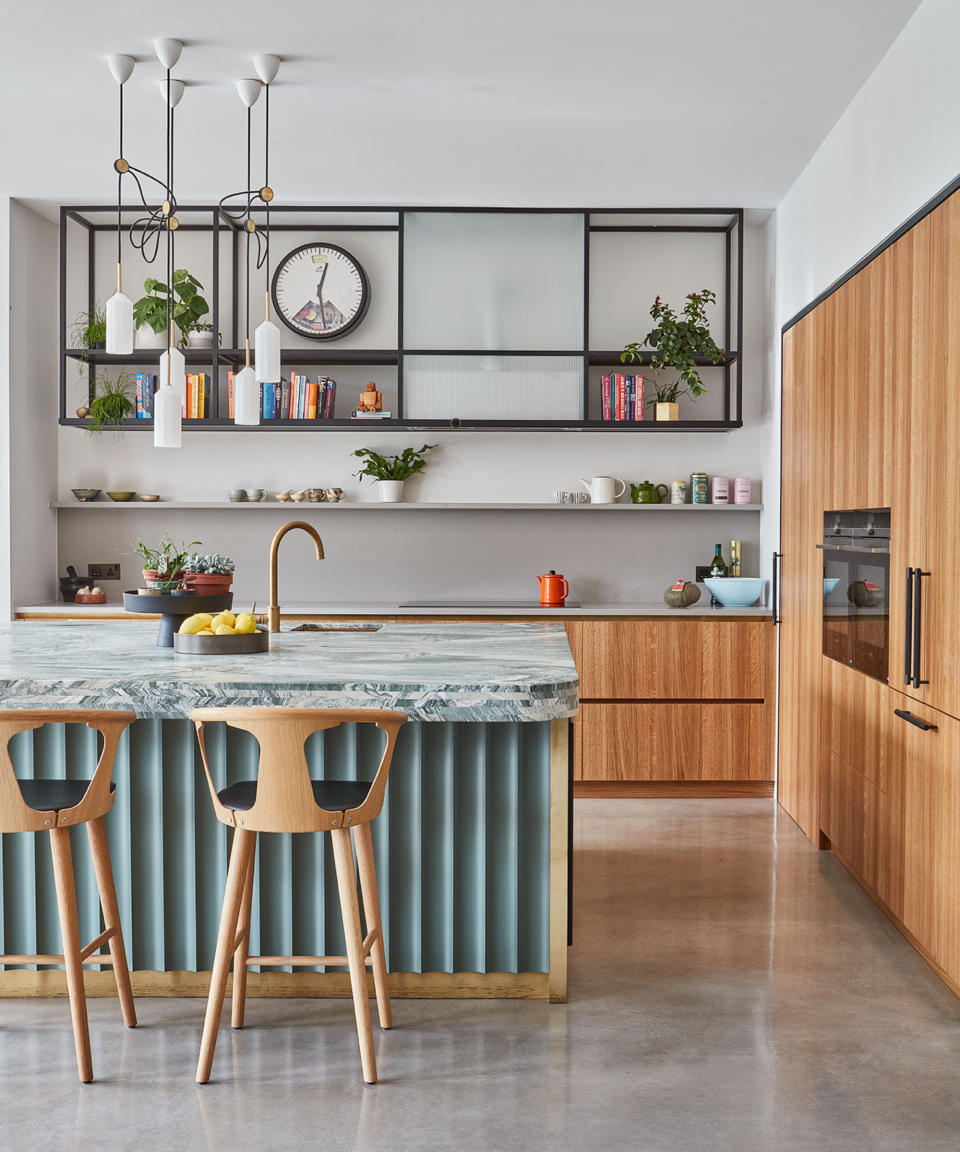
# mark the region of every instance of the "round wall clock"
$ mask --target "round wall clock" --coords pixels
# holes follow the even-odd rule
[[[272,283],[272,297],[277,314],[292,331],[309,338],[323,340],[339,338],[356,326],[364,316],[369,303],[369,290],[366,276],[358,261],[344,249],[332,244],[312,243],[294,249],[279,261]]]

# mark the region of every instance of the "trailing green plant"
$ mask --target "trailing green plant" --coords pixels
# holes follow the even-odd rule
[[[70,347],[81,350],[81,355],[78,362],[78,374],[83,377],[87,358],[86,353],[91,349],[99,349],[105,347],[106,337],[106,318],[105,309],[99,304],[91,311],[82,311],[75,317],[69,333]]]
[[[155,570],[160,578],[171,578],[183,569],[193,547],[201,544],[198,540],[178,545],[165,533],[156,547],[151,547],[139,538],[130,545],[129,555],[139,555],[144,561],[142,566],[144,570]]]
[[[366,476],[378,480],[386,480],[403,481],[414,475],[423,471],[426,465],[425,454],[438,446],[425,444],[418,450],[407,448],[397,455],[386,456],[367,448],[354,451],[353,455],[363,460],[362,466],[354,475],[361,479]]]
[[[680,396],[689,394],[696,399],[707,392],[698,369],[698,358],[715,365],[722,363],[725,352],[713,341],[704,311],[708,304],[716,304],[716,293],[706,288],[697,293],[689,293],[679,316],[671,305],[664,303],[658,295],[650,309],[650,316],[658,322],[646,335],[642,342],[627,344],[620,356],[621,363],[630,364],[642,360],[645,354],[644,349],[649,349],[649,366],[655,370],[674,368],[679,375],[668,383],[658,378],[653,381],[656,395],[648,403],[676,402]]]
[[[235,570],[235,563],[233,559],[221,554],[213,554],[201,555],[197,553],[193,553],[186,557],[183,566],[186,572],[197,574],[222,575],[232,575]]]
[[[136,408],[132,398],[133,388],[133,380],[127,373],[121,373],[114,379],[107,376],[98,376],[92,372],[90,382],[92,397],[89,406],[87,431],[91,436],[112,430],[120,435],[123,431],[123,421],[135,414]]]
[[[202,294],[203,286],[200,281],[185,269],[178,269],[173,272],[172,291],[172,314],[175,325],[181,332],[180,346],[184,346],[188,334],[192,331],[212,331],[212,325],[200,319],[209,312],[209,306]],[[137,326],[148,325],[157,333],[165,331],[168,322],[167,311],[170,289],[166,283],[148,276],[144,281],[145,295],[134,303],[134,321]]]

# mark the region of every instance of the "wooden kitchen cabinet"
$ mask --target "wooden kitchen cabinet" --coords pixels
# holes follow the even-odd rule
[[[617,703],[584,703],[581,709],[583,779],[608,782],[657,781],[759,781],[769,778],[770,751],[763,703]]]
[[[763,618],[736,621],[665,618],[642,621],[586,621],[582,622],[581,694],[584,699],[745,699],[762,700],[765,694],[766,640],[771,627]]]

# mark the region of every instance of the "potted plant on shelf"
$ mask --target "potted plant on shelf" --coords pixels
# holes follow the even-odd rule
[[[209,312],[209,306],[202,294],[203,287],[199,280],[185,269],[176,269],[173,274],[172,289],[172,318],[181,335],[178,346],[212,347],[213,339],[212,325],[200,319]],[[167,284],[149,276],[144,281],[145,295],[134,303],[134,318],[137,325],[137,343],[139,347],[165,347],[167,342],[167,311],[170,289]]]
[[[655,397],[647,402],[654,406],[655,419],[659,421],[676,421],[679,417],[678,398],[687,394],[696,399],[707,391],[698,370],[698,363],[721,364],[726,353],[713,340],[706,320],[705,307],[716,302],[716,293],[706,288],[699,292],[688,294],[680,315],[657,295],[649,312],[657,323],[640,342],[627,344],[620,356],[621,363],[632,364],[642,360],[645,355],[644,348],[649,349],[649,366],[655,370],[675,369],[679,375],[667,384],[658,377],[654,381]]]
[[[219,595],[227,593],[232,585],[235,563],[232,558],[219,554],[201,555],[194,552],[185,559],[183,566],[183,581],[189,590],[204,595]]]
[[[179,585],[185,563],[192,548],[202,542],[198,541],[176,545],[168,535],[164,534],[156,547],[149,546],[139,538],[131,546],[131,554],[136,554],[142,557],[144,561],[142,574],[146,588],[162,591],[169,591]]]
[[[91,312],[83,311],[78,314],[74,321],[70,331],[70,347],[84,351],[104,349],[106,340],[106,316],[104,307],[97,304]]]
[[[397,502],[402,499],[404,482],[410,477],[423,471],[426,464],[425,455],[437,445],[424,444],[418,451],[408,447],[401,453],[391,456],[386,456],[367,448],[356,450],[353,455],[362,459],[362,467],[354,474],[362,480],[367,475],[376,481],[380,501]]]
[[[77,415],[88,418],[87,433],[92,436],[110,430],[122,435],[124,426],[124,420],[134,415],[136,410],[132,396],[133,382],[127,373],[120,373],[115,379],[91,373],[90,389],[92,397],[88,407],[77,408]]]

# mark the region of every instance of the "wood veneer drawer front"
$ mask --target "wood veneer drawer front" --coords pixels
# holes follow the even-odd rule
[[[581,744],[581,776],[582,780],[633,781],[725,780],[770,780],[772,775],[763,704],[659,703],[582,704],[579,720]]]
[[[766,620],[710,621],[665,619],[653,621],[583,621],[581,639],[581,696],[585,699],[763,699],[768,625]]]
[[[876,785],[826,747],[821,747],[820,826],[830,841],[832,846],[871,890],[877,890],[880,849],[878,841],[881,795]]]

